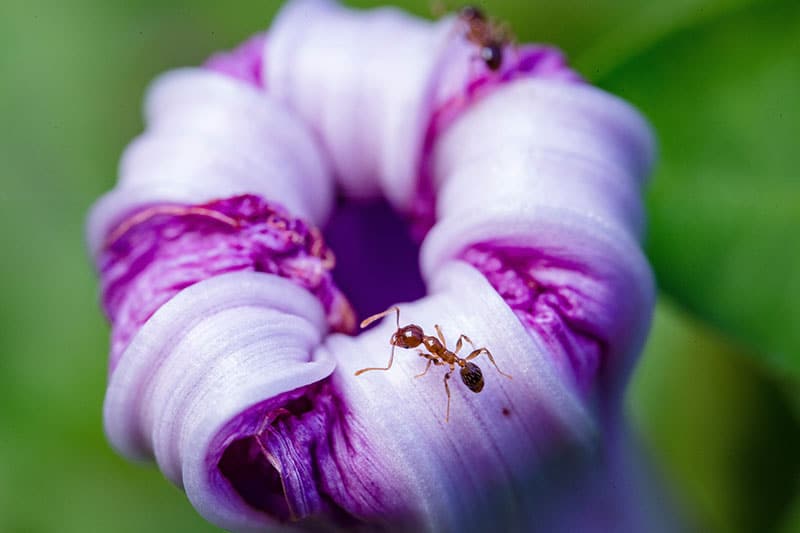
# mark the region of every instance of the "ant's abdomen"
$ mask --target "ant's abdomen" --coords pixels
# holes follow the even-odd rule
[[[470,390],[476,393],[481,392],[484,387],[484,381],[481,369],[475,364],[468,361],[465,366],[461,368],[460,373],[462,381]]]

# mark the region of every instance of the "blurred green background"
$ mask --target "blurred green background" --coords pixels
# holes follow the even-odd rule
[[[701,531],[800,531],[800,237],[800,3],[796,0],[521,1],[499,0],[482,4],[494,16],[508,21],[521,41],[553,42],[567,51],[576,67],[590,80],[632,101],[652,120],[660,139],[661,159],[647,199],[651,222],[647,245],[662,291],[651,338],[633,380],[627,403],[637,435],[675,499]],[[141,130],[140,101],[147,82],[166,69],[199,63],[213,51],[231,46],[267,26],[278,5],[274,2],[155,1],[73,0],[69,2],[4,0],[0,8],[0,198],[2,257],[0,266],[0,532],[157,531],[212,531],[176,488],[167,483],[155,469],[127,463],[110,451],[102,433],[100,416],[106,376],[107,328],[97,305],[97,285],[83,246],[82,223],[89,204],[114,183],[117,159],[126,143]],[[401,5],[422,16],[431,13],[428,0],[412,0]]]

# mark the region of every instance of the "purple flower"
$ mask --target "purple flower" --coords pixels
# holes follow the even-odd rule
[[[554,48],[509,45],[496,73],[474,59],[475,45],[464,39],[462,23],[453,17],[434,24],[388,9],[356,13],[324,1],[291,2],[281,13],[267,36],[258,36],[234,52],[215,56],[204,69],[175,70],[156,81],[146,99],[147,130],[124,153],[118,186],[95,204],[88,225],[89,241],[103,280],[103,303],[112,323],[111,370],[104,414],[108,438],[121,453],[134,459],[153,459],[208,520],[231,530],[257,530],[280,524],[296,529],[377,528],[458,531],[557,529],[641,530],[641,482],[633,475],[620,410],[622,389],[646,335],[653,304],[653,278],[638,243],[645,222],[639,193],[653,158],[653,140],[646,122],[625,102],[581,82]],[[449,422],[445,418],[445,371],[438,365],[416,380],[427,362],[414,351],[398,349],[391,371],[353,375],[360,368],[385,365],[396,325],[391,318],[356,337],[332,332],[352,332],[358,314],[377,302],[413,299],[414,273],[399,271],[397,283],[378,285],[358,261],[360,242],[350,219],[335,216],[325,233],[352,266],[334,275],[334,258],[320,230],[334,211],[334,189],[348,202],[382,196],[414,222],[427,296],[400,305],[402,323],[417,323],[431,334],[438,323],[451,350],[460,334],[492,352],[505,379],[483,354],[473,361],[482,367],[485,388],[476,395],[454,377]],[[399,237],[374,244],[388,263],[404,241]],[[343,294],[360,285],[354,311]],[[378,214],[370,231],[386,221]]]

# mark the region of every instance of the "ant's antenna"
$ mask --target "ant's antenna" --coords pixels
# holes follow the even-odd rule
[[[374,322],[384,317],[389,314],[393,311],[396,311],[397,316],[396,319],[397,324],[397,328],[400,329],[399,322],[399,315],[400,311],[398,306],[393,306],[385,311],[371,316],[363,320],[360,325],[360,328],[365,328]]]

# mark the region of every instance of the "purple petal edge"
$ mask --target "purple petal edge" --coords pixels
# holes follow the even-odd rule
[[[506,56],[510,56],[496,73],[484,68],[470,69],[466,77],[459,80],[458,61],[452,60],[448,63],[455,72],[445,71],[440,77],[436,97],[423,137],[416,186],[417,196],[412,209],[412,231],[420,241],[435,223],[436,188],[434,184],[434,149],[441,134],[475,103],[505,85],[521,79],[545,79],[571,83],[583,83],[582,77],[570,68],[562,51],[552,46],[534,45],[523,45],[518,48],[508,47],[505,51]],[[462,42],[462,50],[453,53],[456,58],[464,54]],[[460,57],[462,63],[466,58]]]
[[[112,372],[130,340],[155,311],[180,291],[198,282],[220,274],[245,270],[275,274],[290,279],[319,298],[327,313],[331,327],[335,330],[351,331],[356,323],[353,314],[345,298],[335,285],[330,272],[334,264],[333,254],[326,246],[319,231],[302,220],[291,216],[282,207],[252,195],[246,195],[194,206],[162,205],[139,211],[118,226],[103,251],[100,260],[104,308],[113,325],[110,367]]]
[[[262,73],[264,49],[267,39],[266,32],[255,34],[232,51],[219,52],[213,55],[204,63],[204,67],[256,87],[263,87],[264,82]]]
[[[396,495],[393,499],[375,479],[384,467],[373,459],[376,454],[364,430],[355,424],[332,381],[328,379],[317,384],[290,392],[249,408],[221,430],[209,450],[218,450],[208,455],[208,470],[215,482],[223,489],[231,487],[248,505],[282,524],[304,521],[298,528],[306,530],[323,527],[325,523],[348,529],[367,524],[400,524],[408,520],[408,510],[399,510]]]

